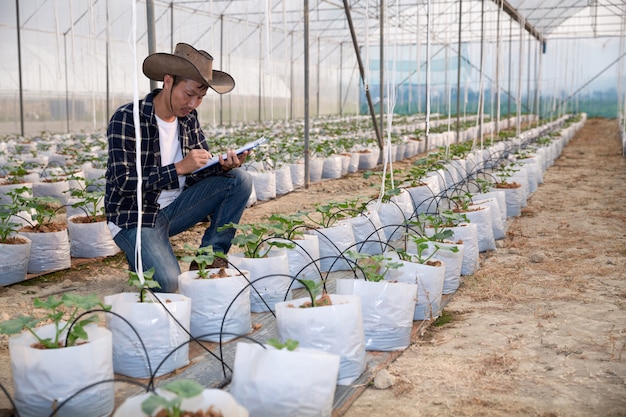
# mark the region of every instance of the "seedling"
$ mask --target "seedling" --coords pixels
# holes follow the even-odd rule
[[[191,398],[200,395],[205,388],[195,381],[187,380],[176,380],[163,385],[161,389],[174,393],[175,397],[169,400],[156,394],[151,395],[141,403],[142,410],[145,414],[151,416],[160,408],[166,411],[165,417],[180,417],[184,416],[186,411],[181,409],[183,399]]]
[[[291,240],[300,238],[304,235],[303,228],[306,222],[301,218],[309,213],[299,211],[299,212],[290,215],[277,213],[273,214],[269,217],[269,221],[275,223],[275,237]]]
[[[22,227],[21,224],[13,222],[11,213],[0,209],[0,243],[7,243],[12,236]]]
[[[284,347],[285,348],[289,351],[293,351],[298,347],[299,343],[300,342],[290,339],[286,340],[285,343],[280,342],[278,339],[274,338],[270,338],[266,343],[281,351]]]
[[[332,304],[330,297],[325,293],[322,280],[318,281],[304,279],[300,281],[311,294],[311,303],[305,303],[301,305],[301,308],[314,307]],[[323,295],[318,298],[321,293]]]
[[[104,198],[104,190],[96,188],[96,191],[86,191],[92,186],[97,186],[98,180],[72,176],[70,179],[75,179],[80,186],[64,192],[69,192],[71,196],[78,200],[72,204],[72,208],[79,208],[84,211],[90,222],[96,222],[100,220],[104,214],[104,207],[99,205]]]
[[[155,271],[154,266],[148,270],[143,272],[144,283],[143,284],[139,278],[139,274],[133,271],[128,271],[129,276],[128,285],[139,288],[139,302],[141,303],[146,302],[145,293],[148,289],[157,288],[161,287],[159,283],[153,279]]]
[[[32,222],[26,218],[23,219],[28,221],[35,232],[40,232],[46,226],[51,224],[58,210],[59,200],[51,197],[43,196],[32,196],[32,189],[27,187],[12,190],[7,193],[11,198],[13,202],[11,210],[16,213],[23,211],[27,212],[31,214]]]
[[[470,206],[472,203],[472,194],[468,192],[464,193],[464,194],[451,197],[451,200],[455,202],[457,206],[456,211],[461,211],[465,212],[470,211]]]
[[[518,169],[514,169],[515,164],[511,163],[502,163],[498,168],[495,174],[498,178],[498,182],[499,184],[503,184],[507,183],[507,180],[516,172],[520,170]]]
[[[209,277],[209,271],[208,266],[212,264],[216,257],[226,259],[226,255],[221,252],[214,252],[212,246],[202,247],[195,249],[189,245],[185,244],[185,249],[195,252],[195,254],[182,257],[181,259],[182,261],[190,263],[195,261],[198,265],[197,273],[200,278],[205,279]]]
[[[251,224],[239,224],[231,222],[220,227],[216,230],[221,231],[233,228],[240,232],[235,235],[232,240],[232,244],[237,246],[243,249],[244,256],[248,258],[265,258],[273,247],[282,248],[293,248],[295,245],[289,242],[283,242],[270,240],[270,238],[281,232],[283,226],[272,224],[259,223]]]
[[[369,255],[371,254],[362,253],[354,251],[348,251],[347,254],[351,259],[355,259],[357,267],[362,271],[367,281],[378,282],[383,280],[389,270],[401,268],[403,265],[402,263],[393,261],[393,259],[383,254]]]
[[[315,207],[315,211],[319,218],[317,219],[312,217],[307,214],[306,217],[317,226],[324,228],[329,228],[337,221],[345,218],[355,213],[360,213],[363,209],[365,205],[359,198],[343,202],[330,202],[327,204],[317,204]]]
[[[111,306],[103,304],[99,297],[95,294],[84,296],[73,294],[64,294],[60,299],[50,295],[46,301],[36,297],[33,304],[36,308],[48,310],[46,317],[37,319],[32,316],[21,315],[15,319],[5,321],[0,323],[0,333],[11,335],[18,333],[25,329],[33,335],[44,349],[51,349],[75,346],[78,340],[88,340],[88,335],[84,327],[99,320],[97,315],[93,315],[74,323],[67,336],[65,345],[59,340],[78,315],[81,310],[87,311],[99,307],[105,310],[110,310]],[[55,325],[55,335],[50,338],[41,338],[35,331],[35,326],[45,320],[51,320]]]

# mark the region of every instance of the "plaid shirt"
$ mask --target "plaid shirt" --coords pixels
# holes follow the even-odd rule
[[[105,207],[107,220],[124,229],[136,227],[138,218],[138,208],[136,192],[138,181],[136,170],[135,130],[133,120],[133,102],[119,108],[112,117],[107,128],[108,146],[108,160],[106,174],[106,184]],[[174,164],[161,167],[161,153],[159,143],[159,135],[153,102],[154,97],[162,90],[157,89],[147,95],[139,104],[139,115],[141,130],[141,152],[143,203],[143,227],[155,227],[159,206],[157,201],[161,191],[179,188],[178,176]],[[197,113],[194,109],[188,116],[178,118],[179,134],[183,157],[187,155],[188,151],[195,148],[209,149],[206,139],[197,119]],[[185,187],[189,187],[207,174],[204,171],[202,175],[193,174],[187,175]]]

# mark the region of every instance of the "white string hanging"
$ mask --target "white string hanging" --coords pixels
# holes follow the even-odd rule
[[[217,126],[217,106],[219,102],[219,99],[215,98],[211,101],[212,105],[211,108],[212,118],[212,122],[213,126]],[[214,54],[216,53],[215,30],[216,25],[212,23],[210,32],[211,34],[211,39],[210,43],[211,53]],[[209,20],[212,21],[214,17],[213,8],[213,0],[210,0],[209,5]],[[219,64],[221,67],[223,64],[221,61]]]
[[[420,6],[418,2],[417,6],[417,10],[416,14],[417,16],[416,39],[416,57],[417,79],[417,114],[421,113],[421,43],[419,37],[420,32],[421,28],[420,19],[420,12],[419,14]]]
[[[58,57],[57,62],[57,78],[62,79],[62,70],[60,57],[62,56],[60,49],[60,33],[59,29],[58,8],[58,1],[55,0],[54,7],[55,22],[56,40],[56,56]]]
[[[143,272],[142,253],[141,248],[142,242],[141,237],[143,209],[142,208],[143,200],[142,185],[141,142],[141,129],[139,115],[138,73],[139,67],[137,59],[137,19],[136,2],[132,1],[132,17],[131,32],[129,38],[129,46],[133,59],[133,121],[135,128],[135,137],[136,167],[137,183],[136,196],[138,204],[138,212],[137,227],[135,249],[135,269],[142,286],[145,281]]]
[[[288,52],[289,52],[287,39],[288,39],[287,23],[286,6],[286,2],[282,2],[282,6],[283,28],[283,39],[284,51],[283,62],[287,63]],[[289,100],[287,99],[287,95],[285,95],[285,121],[289,121]],[[285,65],[286,69],[289,66]]]
[[[444,37],[445,52],[444,63],[445,84],[444,89],[444,95],[447,107],[447,131],[445,139],[445,157],[449,158],[450,153],[451,125],[451,91],[449,77],[448,78],[449,68],[450,36],[451,31],[446,31]],[[445,26],[450,27],[449,18],[450,20],[450,14],[445,14]]]
[[[520,23],[519,52],[519,67],[517,84],[516,99],[516,137],[519,138],[521,131],[521,106],[522,74],[522,70],[524,67],[524,34],[525,20],[523,17]]]
[[[383,167],[380,193],[376,205],[377,210],[381,203],[385,193],[385,189],[387,169],[389,169],[389,175],[391,183],[391,187],[395,188],[393,173],[393,163],[391,154],[392,148],[391,133],[392,131],[393,117],[396,101],[396,89],[397,53],[397,38],[398,36],[393,36],[393,43],[391,65],[390,71],[392,76],[386,78],[385,90],[387,98],[386,105],[387,116],[385,120],[386,126],[386,134],[383,158]],[[399,32],[398,24],[399,20],[398,4],[396,1],[395,6],[395,18],[396,26],[394,29],[395,35]],[[383,24],[387,27],[389,22],[389,14],[385,13],[385,20]],[[385,62],[381,62],[379,66],[381,71],[388,66]],[[384,42],[380,47],[385,49],[386,45],[386,38]],[[382,93],[382,86],[380,86],[381,95],[380,99],[383,100],[384,96]]]
[[[271,86],[272,80],[271,75],[271,50],[272,46],[271,41],[271,23],[272,25],[271,16],[271,0],[265,0],[265,46],[264,69],[264,75],[268,75],[270,83],[270,119],[273,123],[274,117],[274,94],[276,90]],[[261,81],[265,84],[266,80],[264,76]],[[262,91],[267,91],[264,87]]]
[[[71,43],[72,57],[72,64],[73,68],[76,68],[75,55],[74,34],[74,29],[73,8],[73,2],[74,1],[70,0],[69,4],[70,18]]]
[[[426,118],[425,131],[427,146],[426,152],[428,152],[431,144],[429,142],[430,120],[431,82],[431,61],[430,57],[431,31],[431,21],[430,4],[430,0],[427,0],[427,31],[426,54],[426,83],[427,95],[428,99],[426,101]]]
[[[93,4],[94,3],[90,2],[89,9],[89,29],[88,46],[90,57],[92,59],[88,60],[93,64],[98,61],[95,58],[95,53],[94,42],[93,38],[95,35],[95,25],[93,8]],[[95,131],[97,129],[96,110],[95,87],[95,83],[96,77],[89,77],[89,79],[91,90],[92,112],[92,116],[93,128]],[[96,69],[92,68],[92,73],[96,73]]]

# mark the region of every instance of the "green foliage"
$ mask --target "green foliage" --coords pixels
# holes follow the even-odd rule
[[[411,234],[407,236],[416,244],[416,248],[417,254],[410,254],[403,250],[398,250],[401,259],[407,261],[423,264],[427,263],[437,252],[441,248],[435,244],[435,250],[427,256],[424,254],[429,247],[429,241],[430,241],[427,237]]]
[[[302,279],[301,282],[310,293],[312,300],[312,306],[314,307],[318,305],[317,302],[318,297],[323,291],[323,280],[316,281],[314,280]]]
[[[293,248],[294,244],[287,242],[282,242],[269,239],[283,233],[283,226],[277,222],[273,224],[269,223],[241,224],[231,222],[220,227],[216,230],[221,231],[233,228],[238,232],[232,239],[232,244],[242,249],[245,257],[250,258],[265,258],[273,247],[282,248]]]
[[[503,184],[507,183],[507,180],[516,172],[520,170],[515,168],[515,163],[509,163],[505,162],[505,163],[500,164],[495,173],[498,178],[498,183]]]
[[[61,344],[59,339],[80,313],[99,307],[105,310],[110,310],[111,306],[103,304],[96,294],[82,296],[75,294],[65,294],[60,298],[51,296],[44,300],[36,297],[33,304],[35,308],[43,309],[48,311],[46,317],[37,319],[32,316],[21,315],[15,319],[5,321],[0,323],[0,333],[10,335],[18,333],[25,329],[35,337],[41,345],[48,349],[75,346],[78,340],[88,340],[88,335],[84,327],[99,320],[97,315],[90,316],[75,323],[71,328],[67,337],[67,345]],[[41,338],[35,331],[35,326],[45,320],[51,320],[55,326],[55,335],[50,338]]]
[[[0,209],[0,243],[4,243],[21,228],[21,224],[11,221],[12,216],[11,212]]]
[[[227,259],[226,255],[221,252],[214,252],[212,246],[202,247],[195,249],[188,244],[185,244],[185,249],[192,251],[195,255],[188,255],[181,258],[182,261],[190,263],[195,261],[198,265],[199,269],[197,271],[198,276],[203,279],[208,278],[209,272],[208,266],[212,264],[216,258]]]
[[[300,211],[293,214],[283,214],[277,213],[273,214],[269,217],[269,221],[274,223],[274,237],[292,240],[296,238],[301,238],[304,234],[303,229],[305,225],[305,221],[301,218],[309,214],[305,212]]]
[[[317,204],[315,207],[315,212],[318,218],[314,218],[307,214],[306,217],[316,226],[324,228],[329,228],[337,221],[354,215],[361,212],[364,208],[366,204],[358,198],[342,202],[330,202],[326,204]]]
[[[197,382],[189,380],[178,380],[164,384],[161,389],[174,393],[175,397],[170,400],[156,394],[152,394],[145,400],[141,403],[142,411],[148,415],[153,415],[159,408],[163,408],[166,412],[166,417],[179,417],[183,416],[185,411],[181,409],[182,401],[187,398],[191,398],[201,394],[204,388]]]
[[[49,225],[52,221],[57,212],[60,201],[54,198],[46,196],[32,196],[32,189],[28,187],[10,190],[7,194],[11,197],[13,203],[11,207],[12,212],[17,213],[21,211],[25,211],[31,214],[33,222],[29,222],[36,232],[40,230],[42,226]]]
[[[145,292],[149,289],[156,288],[160,288],[160,284],[156,281],[153,278],[155,272],[155,268],[153,267],[148,270],[143,272],[144,283],[142,283],[137,272],[133,271],[128,271],[129,275],[128,283],[131,287],[135,287],[139,289],[139,302],[145,302]]]
[[[389,203],[394,195],[395,196],[400,194],[402,190],[397,186],[401,180],[397,182],[392,181],[392,173],[388,171],[384,173],[381,171],[366,171],[363,175],[363,179],[368,179],[372,177],[376,177],[378,178],[377,182],[369,184],[374,187],[380,187],[380,183],[382,182],[384,176],[384,187],[385,189],[383,197],[381,201],[385,203]],[[401,170],[395,169],[393,172],[394,179],[396,175],[399,177],[402,172]]]
[[[465,193],[451,197],[451,199],[457,206],[457,210],[463,211],[465,212],[470,211],[470,206],[472,203],[472,194],[468,192]]]
[[[81,208],[93,223],[96,217],[104,215],[105,211],[103,206],[99,207],[104,198],[104,190],[98,188],[94,191],[86,191],[92,186],[97,185],[98,181],[97,179],[85,179],[81,177],[72,176],[70,179],[74,179],[81,186],[74,187],[68,191],[71,197],[77,198],[76,202],[72,204],[72,208]]]
[[[267,344],[279,350],[285,348],[289,351],[294,351],[298,346],[300,341],[296,341],[291,339],[286,340],[285,343],[279,342],[281,341],[275,338],[269,338],[271,339],[267,340]]]
[[[0,168],[0,173],[2,173],[6,180],[6,184],[19,184],[24,182],[24,178],[29,172],[25,164],[23,162],[18,164],[14,164],[6,165]]]
[[[378,282],[383,280],[389,270],[401,268],[404,264],[395,261],[390,257],[384,254],[371,255],[354,251],[347,251],[347,254],[350,258],[355,259],[357,267],[363,272],[366,280],[374,282]]]
[[[481,178],[476,178],[475,182],[479,189],[479,192],[483,193],[487,193],[488,192],[492,189],[494,184],[491,182],[485,179]]]

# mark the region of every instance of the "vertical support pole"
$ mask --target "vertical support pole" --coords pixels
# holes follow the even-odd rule
[[[384,22],[384,16],[385,2],[384,0],[380,0],[380,17],[379,24],[380,28],[379,33],[379,41],[380,45],[379,54],[379,58],[380,62],[379,67],[379,96],[380,98],[379,103],[380,123],[381,137],[384,129],[384,96],[385,98],[384,89]],[[381,158],[383,154],[381,151]],[[381,150],[383,149],[381,146]]]
[[[146,0],[147,24],[147,33],[149,54],[156,53],[156,44],[155,25],[154,4],[154,0]],[[151,91],[157,88],[157,82],[153,80],[150,80],[150,87]]]
[[[16,0],[16,18],[17,36],[18,68],[19,90],[19,98],[20,120],[20,131],[22,137],[25,133],[24,124],[24,117],[23,94],[22,65],[21,54],[21,40],[20,27],[21,27],[19,11],[19,0]]]
[[[430,21],[430,0],[428,0],[427,5],[427,36],[426,59],[426,116],[425,149],[427,153],[430,149],[430,108],[431,110],[430,101],[430,66],[431,62],[430,55],[430,32],[431,28]]]
[[[372,120],[373,125],[380,149],[383,150],[383,144],[380,130],[379,129],[377,123],[375,111],[368,85],[365,82],[365,75],[363,63],[361,58],[360,49],[357,41],[351,14],[347,0],[343,0],[344,8],[346,15],[355,52],[362,82],[363,82],[369,110]],[[304,0],[307,2],[308,5],[308,0]]]
[[[259,67],[258,69],[259,73],[258,84],[259,82],[258,91],[258,121],[262,123],[262,102],[263,96],[262,98],[263,76],[263,36],[262,25],[259,25]]]
[[[224,29],[224,16],[222,13],[220,16],[220,68],[223,68],[223,49]],[[219,96],[220,108],[219,125],[223,127],[223,96],[221,93]]]
[[[109,1],[107,0],[105,5],[106,11],[106,76],[106,108],[105,112],[106,116],[106,121],[108,122],[110,118],[110,69],[109,71],[110,63],[110,38],[109,15]]]
[[[66,109],[66,123],[67,133],[70,133],[70,115],[69,94],[68,69],[67,46],[67,31],[64,34],[64,47],[65,69],[65,75]]]
[[[293,40],[294,34],[293,30],[290,34],[291,47],[290,54],[290,99],[289,97],[290,103],[290,110],[289,119],[293,121],[294,115],[294,55]]]
[[[174,35],[173,37],[174,29],[174,1],[170,2],[170,53],[174,53]]]
[[[510,19],[509,34],[509,51],[508,74],[508,84],[507,113],[507,117],[509,122],[507,124],[507,128],[510,128],[511,106],[511,97],[512,93],[511,88],[511,77],[512,79],[511,71],[512,67],[511,63],[512,57],[512,41],[513,33],[512,31],[513,19]]]
[[[338,96],[339,112],[340,117],[343,116],[343,104],[342,99],[343,77],[343,43],[344,42],[340,43],[340,54],[339,75],[339,92]]]
[[[481,148],[482,150],[483,131],[484,109],[485,105],[484,100],[484,44],[484,6],[485,0],[481,0],[481,34],[480,57],[480,82],[479,103],[478,115],[479,117],[479,123],[478,136],[481,142]]]
[[[304,0],[304,146],[305,168],[305,189],[308,189],[310,185],[310,171],[309,162],[310,158],[309,135],[309,131],[310,127],[309,122],[309,0]]]
[[[461,128],[460,119],[461,110],[460,108],[461,86],[462,48],[462,0],[459,0],[459,7],[458,40],[457,63],[457,70],[456,113],[456,144],[460,143],[460,132]]]
[[[500,0],[498,7],[496,37],[497,35],[496,60],[496,116],[495,127],[496,139],[500,130],[500,120],[501,112],[500,108],[501,104],[500,101],[501,97],[500,92],[500,75],[501,37],[500,26],[502,6],[503,2]]]
[[[532,44],[532,36],[528,36],[528,65],[526,66],[528,73],[527,75],[526,73],[526,107],[528,107],[528,111],[531,115],[533,111],[533,106],[530,104],[534,103],[530,100],[530,60],[531,56],[530,51],[530,47]]]
[[[321,49],[320,38],[318,35],[317,39],[317,57],[316,80],[316,113],[317,117],[320,117],[320,84],[321,58],[320,60],[321,53]]]

